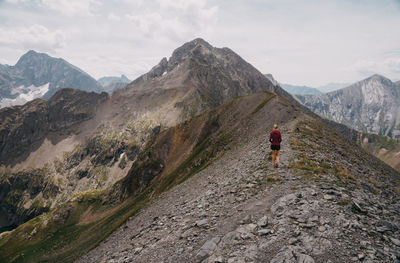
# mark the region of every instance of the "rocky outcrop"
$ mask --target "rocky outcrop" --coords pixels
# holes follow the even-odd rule
[[[313,111],[334,121],[345,124],[359,131],[376,133],[380,135],[386,135],[390,137],[400,139],[400,87],[386,78],[379,75],[375,75],[346,88],[324,94],[314,95],[299,95],[297,96],[302,103]]]
[[[0,209],[1,213],[0,218],[0,228],[10,226],[16,226],[25,222],[41,214],[50,210],[51,204],[51,200],[58,194],[59,190],[57,183],[46,176],[49,171],[45,168],[43,169],[35,169],[22,171],[15,174],[7,173],[2,173],[0,181]]]
[[[21,105],[36,98],[48,99],[59,90],[63,88],[74,88],[90,92],[92,91],[100,93],[102,90],[100,85],[91,77],[86,73],[61,58],[54,58],[42,53],[38,53],[32,50],[21,57],[15,66],[2,66],[0,69],[0,108],[8,106]]]

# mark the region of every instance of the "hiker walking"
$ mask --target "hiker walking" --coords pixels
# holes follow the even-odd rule
[[[270,133],[269,138],[269,142],[271,143],[272,157],[273,164],[274,168],[278,168],[279,164],[280,142],[281,143],[282,140],[280,131],[278,129],[278,125],[276,124],[274,124],[273,131]]]

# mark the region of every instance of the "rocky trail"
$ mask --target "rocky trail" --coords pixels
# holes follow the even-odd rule
[[[293,121],[281,127],[283,138],[280,168],[273,169],[269,156],[269,145],[265,142],[267,134],[260,134],[229,151],[209,166],[183,183],[164,193],[135,216],[131,218],[97,247],[81,258],[78,262],[272,262],[299,262],[303,263],[320,262],[400,262],[400,216],[399,195],[389,191],[378,196],[363,188],[352,189],[324,181],[315,181],[301,175],[301,170],[292,168],[292,163],[298,159],[298,155],[289,142],[295,135],[294,130],[297,121]]]

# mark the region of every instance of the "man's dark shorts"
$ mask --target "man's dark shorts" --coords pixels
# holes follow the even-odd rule
[[[280,145],[271,145],[271,150],[280,150]]]

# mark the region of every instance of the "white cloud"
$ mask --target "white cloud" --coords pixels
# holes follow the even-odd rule
[[[174,1],[158,0],[158,5],[156,9],[151,11],[128,14],[125,17],[135,25],[137,29],[148,37],[155,39],[163,38],[173,41],[184,41],[201,35],[214,25],[217,20],[218,6],[213,6],[209,7],[206,0],[178,0]]]
[[[0,10],[0,58],[11,65],[28,49],[37,49],[64,58],[96,77],[124,73],[133,78],[147,71],[163,57],[171,54],[174,49],[196,37],[201,37],[218,47],[226,46],[232,49],[262,72],[273,74],[276,79],[282,82],[304,85],[318,86],[331,82],[355,82],[371,73],[379,73],[393,79],[399,79],[400,33],[396,25],[400,25],[400,4],[398,0],[372,0],[354,1],[340,0],[330,1],[308,0],[300,1],[294,0],[151,0],[4,0]],[[101,57],[102,61],[97,62],[89,57]]]
[[[113,13],[109,13],[107,17],[110,21],[120,21],[121,19],[121,18]]]
[[[76,15],[81,16],[92,16],[96,7],[96,6],[100,5],[100,2],[96,0],[43,0],[41,1],[43,5],[43,6],[48,7],[47,8],[55,10],[65,15],[70,16]]]
[[[35,24],[28,27],[6,28],[0,28],[0,45],[3,46],[12,47],[22,49],[38,49],[44,51],[50,52],[62,47],[63,46],[64,36],[62,32],[58,30],[51,31],[43,25]]]
[[[40,8],[48,9],[56,11],[64,15],[69,16],[93,16],[96,8],[98,8],[101,3],[99,0],[5,0],[9,3],[14,4],[31,4],[35,5]]]
[[[371,75],[376,73],[381,74],[387,77],[395,79],[400,75],[400,56],[389,57],[385,57],[381,56],[382,57],[369,58],[359,59],[349,66],[343,68],[345,71],[354,72],[358,72],[361,77],[367,77]]]

